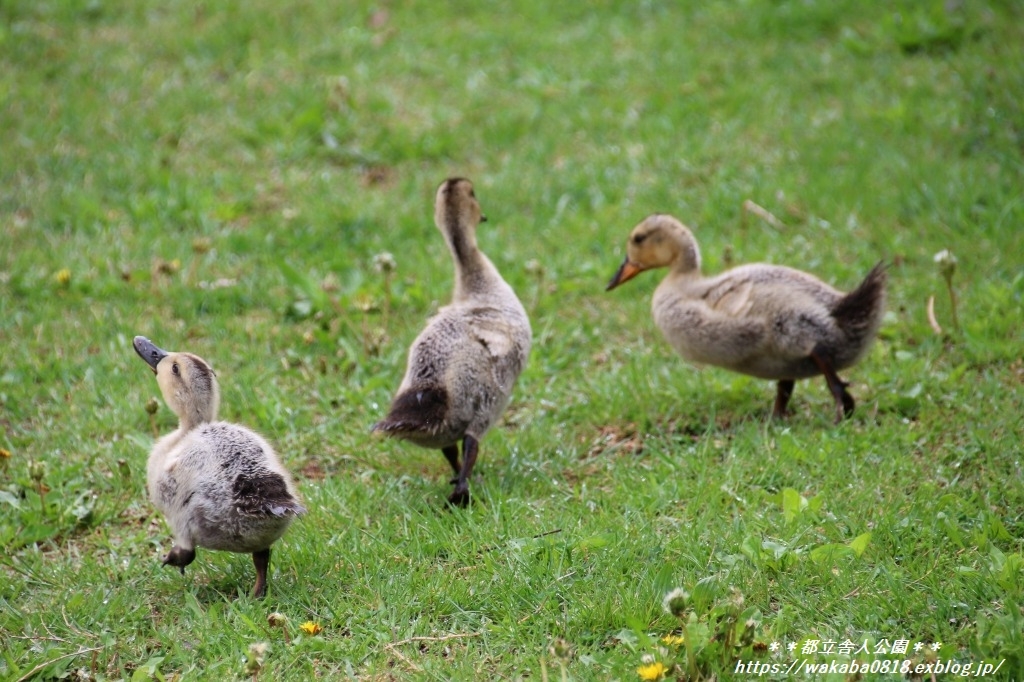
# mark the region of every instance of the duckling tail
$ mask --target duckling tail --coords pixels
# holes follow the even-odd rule
[[[884,311],[885,295],[885,288],[887,277],[885,264],[879,261],[857,287],[839,300],[832,310],[832,315],[838,325],[845,333],[851,346],[867,346],[867,342],[875,335],[880,325]]]
[[[400,436],[404,433],[434,433],[444,421],[448,407],[449,399],[447,391],[441,387],[414,387],[400,393],[394,399],[386,417],[372,426],[371,432],[379,431],[389,435]]]
[[[286,516],[289,512],[299,516],[307,511],[301,503],[293,497],[284,478],[277,472],[261,470],[239,473],[233,484],[233,496],[236,509],[245,514],[257,516],[271,515],[279,517]]]

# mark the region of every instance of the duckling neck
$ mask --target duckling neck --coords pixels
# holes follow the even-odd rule
[[[187,413],[179,414],[179,429],[184,432],[189,431],[205,423],[215,421],[215,418],[201,413]]]
[[[186,432],[203,424],[212,422],[216,420],[217,406],[216,398],[214,403],[198,400],[192,400],[182,404],[177,412],[179,419],[179,428],[182,432]]]
[[[457,267],[461,269],[470,269],[477,264],[480,254],[473,231],[464,227],[455,220],[450,220],[443,232]]]
[[[492,279],[496,271],[493,265],[489,260],[478,248],[474,234],[469,231],[457,228],[446,231],[448,242],[455,265],[455,298],[462,298],[472,293],[484,290]]]
[[[677,276],[701,277],[701,257],[699,249],[694,241],[683,239],[679,241],[677,253],[669,264],[670,273]]]

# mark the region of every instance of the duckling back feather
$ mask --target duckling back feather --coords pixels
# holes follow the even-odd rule
[[[501,307],[466,304],[453,304],[441,309],[415,341],[410,350],[405,378],[400,386],[387,416],[372,428],[377,431],[407,439],[422,446],[441,448],[452,444],[467,434],[480,438],[493,425],[508,403],[514,382],[525,365],[530,345],[530,333],[527,318],[518,301],[513,299],[516,305],[507,304]]]
[[[151,500],[166,515],[177,539],[186,541],[185,545],[237,552],[251,552],[264,549],[281,537],[294,517],[307,511],[299,501],[287,474],[270,445],[258,434],[242,426],[224,422],[213,422],[200,425],[178,439],[176,431],[157,444],[151,457],[149,483]],[[164,440],[172,439],[170,449],[163,448]]]

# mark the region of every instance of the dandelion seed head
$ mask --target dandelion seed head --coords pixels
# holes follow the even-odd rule
[[[947,249],[945,249],[935,254],[934,261],[938,268],[941,275],[948,281],[952,279],[957,267],[957,259],[953,253]]]
[[[373,265],[375,270],[380,273],[387,274],[393,272],[396,268],[397,265],[394,256],[389,252],[383,252],[374,256],[373,261]]]
[[[663,608],[670,614],[678,618],[683,618],[686,614],[689,606],[690,598],[690,594],[685,590],[681,588],[677,588],[667,593],[663,601]]]

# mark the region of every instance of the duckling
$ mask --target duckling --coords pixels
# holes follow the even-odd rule
[[[796,380],[823,374],[835,402],[836,423],[853,413],[855,402],[836,372],[854,365],[864,356],[879,328],[884,310],[886,275],[884,264],[878,263],[852,292],[844,294],[804,271],[760,263],[742,265],[713,277],[702,276],[699,246],[690,230],[675,217],[655,213],[633,228],[627,244],[627,256],[605,290],[611,290],[645,270],[667,266],[670,270],[653,295],[652,310],[656,324],[683,359],[778,382],[773,417],[784,417]]]
[[[372,427],[372,431],[406,440],[423,447],[440,449],[453,469],[455,487],[448,500],[452,506],[466,506],[469,501],[469,479],[478,456],[479,442],[506,408],[515,381],[526,364],[531,345],[531,329],[525,309],[489,259],[477,246],[476,229],[485,220],[470,180],[452,177],[438,187],[435,204],[435,222],[450,250],[456,270],[452,302],[438,311],[410,347],[406,372],[386,416]],[[458,441],[462,440],[462,460],[460,465]]]
[[[220,396],[216,375],[206,361],[190,353],[163,351],[145,337],[135,336],[133,346],[138,355],[149,364],[156,377],[165,401],[179,418],[179,428],[157,441],[148,459],[147,486],[151,501],[166,517],[174,535],[174,545],[162,563],[180,568],[181,572],[195,559],[197,547],[252,554],[257,576],[252,596],[263,597],[266,590],[271,545],[284,534],[294,517],[307,511],[299,500],[289,473],[281,464],[273,448],[262,437],[243,426],[216,420]]]

